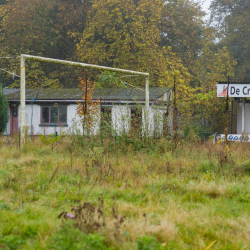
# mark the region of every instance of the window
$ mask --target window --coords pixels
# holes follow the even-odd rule
[[[41,107],[41,124],[43,125],[47,124],[56,125],[66,125],[67,123],[67,107],[59,107],[54,106],[50,107]]]

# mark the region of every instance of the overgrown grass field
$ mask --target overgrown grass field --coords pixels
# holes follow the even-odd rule
[[[162,140],[154,142],[154,147],[137,150],[130,142],[126,146],[117,145],[118,141],[103,140],[102,145],[86,144],[81,146],[68,138],[54,147],[44,145],[38,140],[26,144],[25,148],[20,151],[14,141],[7,147],[6,138],[2,136],[0,147],[0,249],[146,249],[250,249],[250,179],[248,173],[250,169],[250,143],[234,143],[227,147],[223,144],[179,142],[177,149],[173,149],[170,141]]]

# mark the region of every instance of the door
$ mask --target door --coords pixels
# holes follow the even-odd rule
[[[11,134],[16,133],[18,133],[18,116],[17,107],[11,107],[11,129],[10,127],[11,131],[10,130]]]

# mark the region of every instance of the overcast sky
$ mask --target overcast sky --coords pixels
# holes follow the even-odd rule
[[[200,0],[203,10],[207,12],[210,4],[212,0],[207,0],[203,1],[205,0]],[[201,3],[204,2],[203,4]]]
[[[204,20],[208,21],[207,20],[209,19],[209,15],[208,14],[209,14],[209,10],[208,9],[210,5],[210,2],[211,4],[212,0],[197,0],[199,3],[200,1],[200,3],[202,7],[203,11],[207,12],[207,15],[204,17]]]

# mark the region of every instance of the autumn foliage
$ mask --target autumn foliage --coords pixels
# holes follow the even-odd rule
[[[93,93],[95,85],[92,83],[88,81],[87,73],[85,73],[85,76],[81,78],[80,79],[79,87],[82,92],[82,101],[78,102],[77,113],[80,117],[83,128],[83,132],[88,134],[91,133],[91,128],[93,128],[93,123],[96,122],[97,117],[98,119],[98,114],[100,102],[99,100],[94,100],[93,97]]]
[[[176,88],[178,112],[182,117],[181,124],[189,126],[199,123],[201,119],[206,119],[210,130],[218,129],[220,121],[214,116],[222,116],[223,121],[224,107],[223,100],[217,100],[215,84],[219,81],[226,81],[228,74],[233,79],[235,70],[241,74],[241,79],[246,79],[249,62],[247,55],[249,48],[247,41],[248,29],[247,23],[248,4],[247,0],[231,1],[229,6],[224,0],[212,0],[212,13],[218,22],[219,28],[204,21],[204,14],[199,1],[191,0],[98,0],[11,0],[0,2],[0,57],[11,56],[18,56],[22,53],[107,66],[146,72],[150,73],[150,85],[173,87],[173,79],[176,74]],[[27,62],[26,69],[26,79],[27,87],[34,88],[63,88],[75,87],[82,72],[77,68],[47,64],[38,62]],[[1,60],[2,67],[19,75],[20,65],[19,58],[11,60]],[[145,80],[139,77],[128,79],[128,83],[138,87],[144,85]],[[11,87],[19,88],[19,79],[13,79],[6,74]],[[91,80],[96,83],[99,72]],[[82,113],[87,112],[83,104]],[[220,13],[224,13],[219,20]],[[218,126],[214,127],[215,121]],[[218,42],[218,33],[220,38]]]

